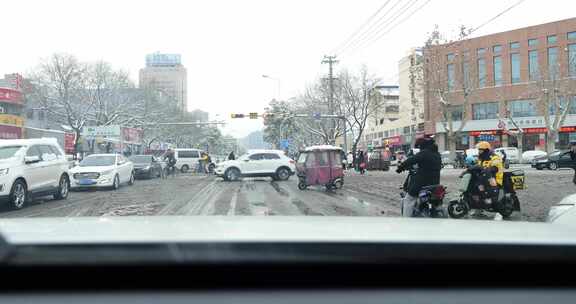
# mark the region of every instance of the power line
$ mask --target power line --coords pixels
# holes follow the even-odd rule
[[[357,42],[362,40],[365,36],[376,28],[380,27],[381,25],[385,20],[384,18],[398,6],[402,1],[398,0],[375,22],[371,25],[361,34],[354,40],[344,48],[340,50],[340,54],[344,53],[347,47],[348,48],[353,47]]]
[[[470,34],[476,31],[486,25],[490,23],[501,16],[517,6],[526,0],[520,0],[514,4],[501,12],[495,16],[479,26],[470,31]]]
[[[366,39],[361,43],[356,46],[356,48],[350,50],[349,53],[353,53],[362,47],[366,47],[379,40],[386,35],[390,33],[390,32],[413,16],[416,13],[426,6],[431,0],[427,0],[414,10],[406,15],[403,14],[406,13],[420,0],[417,0],[413,2],[409,2],[409,5],[405,5],[401,10],[403,10],[398,14],[386,24],[386,26],[381,28],[378,32],[376,32],[370,37]],[[393,24],[394,21],[403,16],[405,17],[398,22]]]
[[[355,36],[366,26],[386,7],[391,0],[387,0],[383,5],[378,8],[376,12],[367,19],[361,26],[357,28],[357,30],[352,33],[346,40],[335,48],[332,53],[337,53],[338,50],[343,48],[349,43],[353,40],[354,36]]]

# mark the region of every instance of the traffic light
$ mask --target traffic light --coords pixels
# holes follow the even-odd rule
[[[249,118],[252,119],[258,119],[258,113],[254,112],[250,112],[252,113],[249,113]]]
[[[231,118],[243,118],[246,116],[243,114],[231,114]]]

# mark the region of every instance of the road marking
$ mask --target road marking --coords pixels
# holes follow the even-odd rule
[[[229,216],[233,216],[235,215],[235,211],[238,198],[238,194],[239,190],[238,191],[234,191],[230,202],[230,207],[227,214]]]

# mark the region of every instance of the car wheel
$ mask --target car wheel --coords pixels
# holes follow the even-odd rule
[[[189,168],[189,166],[187,165],[183,165],[181,168],[181,172],[184,173],[188,172]]]
[[[58,200],[67,199],[69,192],[70,188],[70,184],[69,179],[66,175],[62,175],[60,179],[59,184],[57,191],[58,192],[54,194],[54,199]]]
[[[129,186],[130,184],[130,186],[134,184],[135,178],[134,172],[132,170],[128,184]]]
[[[538,170],[543,170],[543,167],[539,165],[536,165],[535,169],[536,168]]]
[[[120,185],[120,182],[118,174],[116,174],[114,178],[113,185],[112,184],[112,189],[115,190],[119,189]]]
[[[240,171],[236,168],[231,168],[225,171],[225,178],[229,181],[237,181],[240,177]]]
[[[285,168],[278,168],[276,172],[276,177],[278,180],[285,181],[289,179],[290,177],[290,173],[289,169]]]
[[[558,164],[555,162],[551,162],[548,167],[551,170],[557,170],[558,168]]]
[[[10,209],[16,209],[14,210],[22,209],[25,205],[28,197],[27,192],[27,188],[26,183],[22,180],[18,179],[13,183],[9,196],[9,205]]]

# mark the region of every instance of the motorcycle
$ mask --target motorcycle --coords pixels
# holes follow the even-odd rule
[[[428,185],[430,186],[425,186],[419,191],[415,208],[414,207],[412,217],[442,218],[446,217],[442,207],[444,198],[446,193],[446,188],[442,185]],[[408,188],[413,177],[416,173],[416,169],[413,167],[408,170],[408,175],[403,184],[399,187],[402,191],[400,195],[402,199],[402,204],[404,203],[404,199],[408,193]],[[401,207],[402,214],[404,209],[402,205]]]
[[[482,210],[501,214],[503,218],[509,218],[514,211],[520,211],[520,203],[515,191],[524,189],[524,173],[521,169],[510,172],[504,172],[503,187],[500,189],[497,184],[492,169],[486,169],[477,166],[469,169],[466,173],[461,176],[461,181],[459,189],[461,195],[458,199],[450,201],[447,208],[448,214],[451,218],[459,219],[464,217],[473,209]]]

